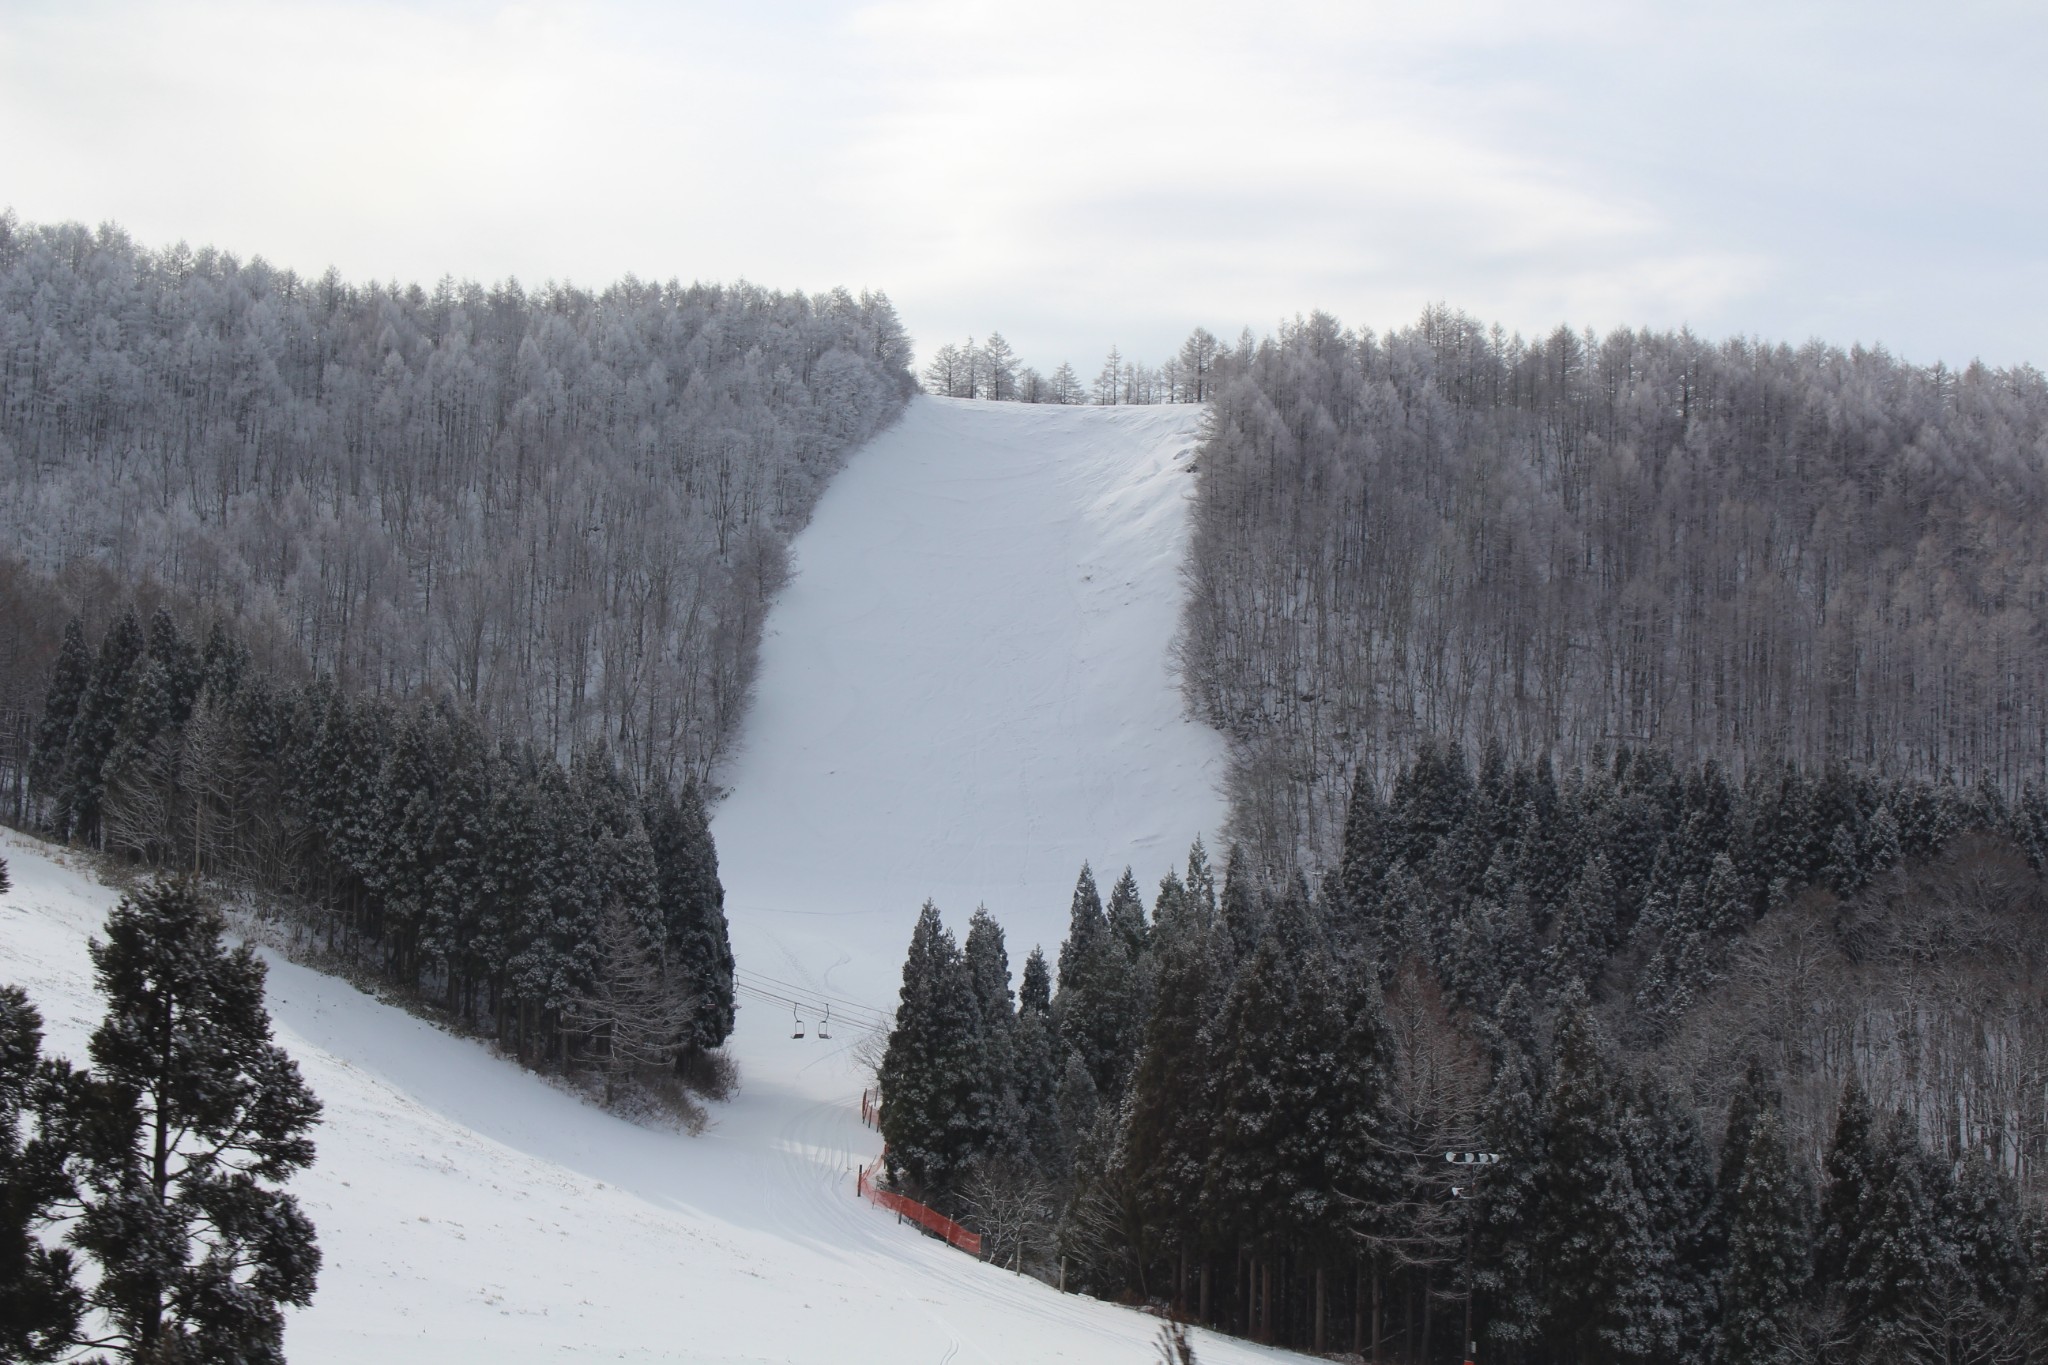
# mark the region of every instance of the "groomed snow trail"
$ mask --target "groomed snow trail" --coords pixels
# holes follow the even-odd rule
[[[918,399],[900,424],[855,455],[796,544],[798,576],[772,612],[758,698],[716,827],[740,967],[756,991],[841,1001],[833,1040],[789,1038],[789,1013],[748,994],[734,1043],[746,1085],[698,1139],[633,1127],[336,980],[272,959],[269,995],[279,1034],[326,1106],[317,1164],[293,1185],[317,1222],[326,1263],[313,1307],[291,1315],[287,1351],[296,1363],[596,1360],[746,1362],[1145,1362],[1157,1322],[1004,1273],[922,1236],[853,1197],[854,1172],[880,1145],[858,1121],[851,1008],[889,1008],[916,907],[931,895],[958,930],[981,900],[1005,922],[1016,965],[1034,941],[1055,951],[1078,862],[1093,859],[1104,886],[1130,861],[1148,890],[1219,817],[1217,740],[1183,720],[1165,656],[1177,600],[1192,409],[1051,410]],[[0,898],[0,980],[22,984],[46,1014],[49,1049],[80,1061],[99,1010],[84,946],[117,898],[62,852],[0,830],[16,887]],[[1206,1335],[1198,1345],[1205,1362],[1272,1360],[1280,1353]]]
[[[1220,823],[1221,738],[1187,719],[1168,653],[1178,614],[1192,451],[1201,411],[1192,407],[1069,408],[918,398],[898,424],[855,455],[795,544],[795,577],[771,610],[756,695],[714,824],[737,953],[750,978],[770,991],[832,993],[884,1010],[893,1008],[911,928],[923,900],[933,898],[959,936],[978,903],[1003,923],[1016,971],[1034,943],[1056,957],[1080,863],[1092,861],[1102,893],[1131,864],[1149,905],[1159,878]],[[788,1049],[750,1031],[744,1043],[748,1065],[770,1070]],[[749,1007],[756,1023],[774,1010],[758,1000]]]

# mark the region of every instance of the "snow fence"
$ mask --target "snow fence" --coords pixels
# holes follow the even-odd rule
[[[923,1228],[957,1248],[977,1257],[981,1254],[982,1237],[922,1203],[902,1195],[879,1188],[869,1169],[863,1168],[857,1176],[857,1189],[860,1196],[895,1212],[902,1218]]]

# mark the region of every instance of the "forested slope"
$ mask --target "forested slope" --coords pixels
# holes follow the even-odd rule
[[[231,613],[257,652],[293,656],[298,669],[332,674],[344,689],[447,690],[499,730],[559,752],[603,738],[635,777],[700,778],[717,759],[746,697],[763,609],[784,575],[784,548],[846,448],[891,421],[912,389],[908,343],[886,297],[622,280],[602,291],[441,280],[434,288],[310,278],[208,249],[144,250],[117,229],[25,224],[0,216],[0,536],[14,579],[71,575],[67,587],[19,586],[32,636],[5,658],[16,710],[33,705],[68,607],[84,607],[95,632],[108,621],[105,588],[152,583],[198,609]]]
[[[1530,344],[1451,311],[1429,310],[1416,325],[1378,336],[1316,314],[1221,359],[1211,430],[1202,449],[1183,656],[1196,708],[1232,738],[1236,831],[1261,862],[1280,867],[1331,860],[1354,764],[1384,785],[1424,738],[1576,764],[1619,743],[1650,744],[1682,760],[1718,758],[1738,775],[1760,760],[1856,765],[1899,776],[1989,778],[2010,795],[2040,774],[2048,744],[2048,518],[2048,382],[2034,369],[1915,367],[1878,350],[1705,341],[1688,333],[1555,334]]]

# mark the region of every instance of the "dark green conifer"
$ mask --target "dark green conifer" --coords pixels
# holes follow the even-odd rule
[[[1793,1172],[1777,1108],[1767,1106],[1739,1125],[1731,1121],[1731,1142],[1739,1136],[1742,1148],[1731,1157],[1724,1149],[1723,1166],[1731,1183],[1724,1187],[1726,1258],[1720,1285],[1720,1318],[1713,1357],[1721,1365],[1779,1365],[1799,1358],[1799,1308],[1809,1269],[1805,1204]]]
[[[989,1111],[988,1053],[973,981],[953,935],[943,927],[937,907],[927,900],[920,913],[906,960],[898,1012],[878,1076],[883,1094],[882,1133],[887,1142],[889,1171],[929,1197],[949,1193],[988,1144],[996,1116]]]
[[[1049,1013],[1051,1006],[1051,976],[1048,964],[1041,948],[1034,946],[1026,961],[1019,989],[1019,1012],[1034,1012],[1044,1015]]]
[[[1069,990],[1081,969],[1081,962],[1108,933],[1107,921],[1091,867],[1085,861],[1077,881],[1070,908],[1069,930],[1060,950],[1057,983],[1062,995]]]
[[[114,748],[128,701],[132,671],[143,654],[146,643],[141,625],[131,607],[111,626],[103,638],[70,733],[54,825],[59,837],[95,842],[99,839],[105,763]]]
[[[1555,1073],[1543,1107],[1544,1163],[1534,1245],[1543,1276],[1542,1315],[1547,1346],[1561,1360],[1646,1361],[1658,1346],[1659,1321],[1668,1311],[1659,1296],[1659,1274],[1648,1209],[1634,1182],[1623,1141],[1619,1080],[1607,1059],[1582,988],[1573,988],[1561,1003],[1555,1046]]]
[[[92,657],[85,643],[82,623],[74,616],[66,625],[35,733],[29,784],[38,798],[60,796],[73,732],[92,673]]]
[[[1127,867],[1113,887],[1108,904],[1106,917],[1109,930],[1121,943],[1129,959],[1135,963],[1147,949],[1148,931],[1142,897],[1131,868]]]
[[[264,966],[250,948],[224,949],[220,916],[184,881],[159,881],[122,900],[90,953],[109,1014],[90,1042],[94,1096],[81,1167],[84,1208],[72,1240],[97,1262],[99,1274],[90,1296],[134,1360],[282,1361],[283,1306],[309,1303],[320,1262],[312,1225],[280,1185],[314,1158],[309,1132],[321,1112],[290,1058],[272,1042],[263,999]]]
[[[18,987],[0,987],[0,1359],[27,1363],[56,1361],[72,1354],[80,1340],[79,1329],[85,1306],[85,1290],[78,1284],[72,1251],[49,1245],[45,1234],[78,1193],[67,1166],[76,1138],[71,1114],[81,1093],[78,1080],[64,1063],[41,1058],[42,1023],[40,1014]]]

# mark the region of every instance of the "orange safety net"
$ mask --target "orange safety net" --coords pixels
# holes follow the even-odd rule
[[[857,1191],[860,1196],[894,1212],[946,1241],[951,1245],[977,1257],[981,1254],[981,1237],[920,1202],[877,1187],[872,1167],[862,1169],[857,1176]],[[879,1157],[873,1166],[880,1167]]]

